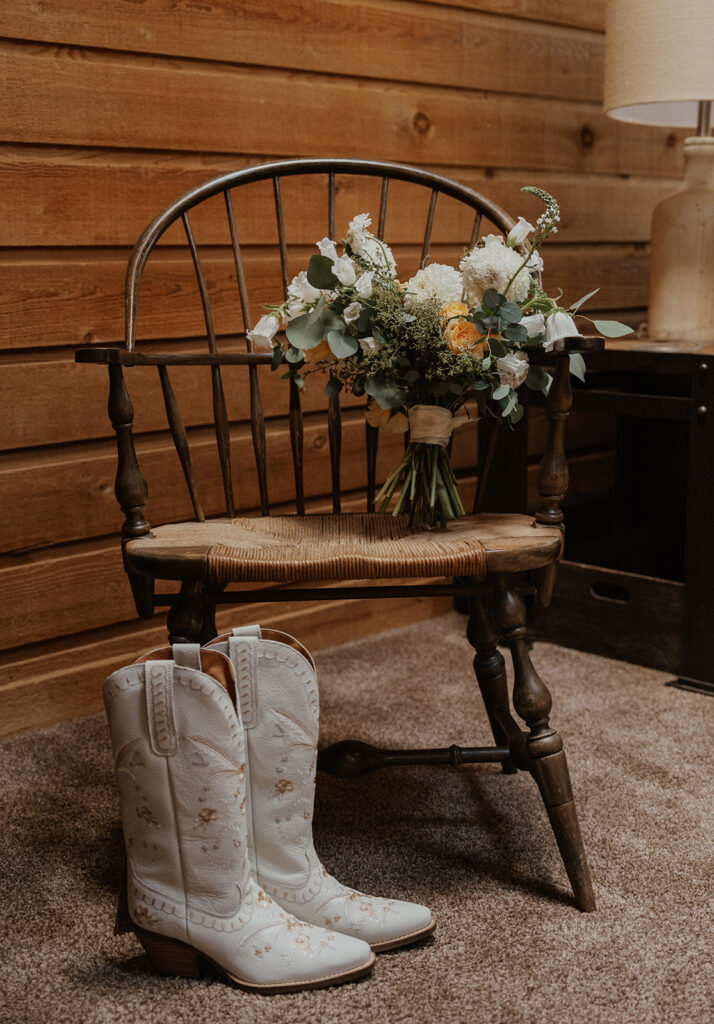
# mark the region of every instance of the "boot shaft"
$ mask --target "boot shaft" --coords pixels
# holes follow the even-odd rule
[[[249,870],[244,735],[226,684],[232,680],[230,666],[218,654],[200,651],[197,646],[177,647],[148,654],[142,661],[114,673],[105,681],[103,693],[111,737],[130,881],[130,911],[136,920],[136,900],[142,903],[139,924],[153,924],[146,917],[146,904],[156,907],[179,922],[191,915],[215,915],[222,918],[237,912],[247,887]]]

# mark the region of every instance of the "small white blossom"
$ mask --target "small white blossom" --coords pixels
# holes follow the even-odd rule
[[[333,273],[340,283],[345,286],[349,286],[355,283],[357,276],[353,261],[346,255],[335,260],[333,264]]]
[[[293,278],[291,283],[288,288],[288,297],[300,299],[309,304],[317,301],[320,297],[321,291],[309,283],[306,271],[303,271]]]
[[[338,258],[335,242],[327,237],[316,243],[319,250],[320,254],[334,261]]]
[[[509,246],[513,247],[521,245],[525,242],[528,235],[534,231],[534,226],[527,221],[521,216],[519,216],[517,224],[512,228],[507,237],[507,242]]]
[[[496,359],[496,367],[501,384],[507,384],[514,390],[523,383],[528,373],[529,366],[527,357],[524,352],[510,352],[505,356]]]
[[[365,213],[356,215],[349,224],[346,241],[355,254],[369,260],[371,264],[392,278],[396,275],[396,263],[389,246],[375,237],[368,229],[371,223],[371,217]]]
[[[368,298],[372,295],[374,271],[366,271],[356,280],[354,287],[360,298]]]
[[[371,335],[358,340],[359,345],[363,353],[367,354],[371,351],[376,350],[379,346],[376,340]]]
[[[463,288],[461,276],[453,267],[440,264],[432,264],[420,270],[407,282],[404,303],[405,309],[410,312],[414,312],[422,303],[435,299],[441,306],[449,302],[461,300]]]
[[[464,300],[471,306],[479,305],[485,292],[492,288],[513,301],[522,302],[528,297],[532,281],[529,269],[524,267],[519,271],[523,258],[517,251],[507,246],[502,236],[490,235],[483,239],[483,245],[477,246],[461,260],[460,265],[463,280]],[[506,293],[505,290],[510,278],[518,271]]]
[[[526,329],[529,338],[545,332],[545,320],[542,313],[536,313],[522,317],[520,322]]]
[[[270,351],[272,347],[272,341],[279,328],[279,321],[277,316],[270,314],[264,316],[260,319],[252,330],[247,332],[247,337],[256,350]]]
[[[563,312],[556,311],[549,316],[546,322],[546,341],[544,344],[545,351],[550,351],[558,340],[569,337],[576,337],[580,335],[578,328],[571,316]]]
[[[342,314],[343,321],[347,326],[357,320],[363,308],[359,302],[355,301],[346,307]]]

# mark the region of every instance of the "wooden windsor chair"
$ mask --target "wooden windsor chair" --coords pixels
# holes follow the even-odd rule
[[[460,241],[461,251],[479,238],[483,217],[504,233],[515,223],[504,211],[479,193],[434,173],[397,164],[339,159],[302,159],[256,166],[226,174],[195,188],[163,211],[144,231],[131,255],[126,276],[124,346],[79,348],[77,362],[107,364],[109,375],[109,415],[117,439],[118,459],[115,493],[124,515],[122,542],[124,563],[139,616],[149,618],[157,607],[167,606],[170,642],[204,642],[214,637],[216,604],[267,601],[461,595],[469,600],[468,638],[475,651],[474,666],[496,745],[410,750],[384,750],[347,740],[320,752],[318,767],[335,775],[356,776],[386,765],[501,763],[504,772],[529,771],[540,791],[580,910],[594,910],[593,893],[561,739],[550,723],[551,695],[532,665],[527,643],[527,597],[549,603],[563,540],[562,501],[569,481],[564,451],[565,422],[571,405],[568,351],[600,348],[600,339],[567,339],[545,359],[554,363],[554,379],[548,396],[549,434],[539,476],[540,501],[535,517],[478,512],[497,431],[493,431],[481,471],[473,514],[451,523],[445,532],[410,534],[403,519],[375,513],[379,429],[366,425],[366,512],[344,512],[341,491],[342,414],[339,395],[329,398],[328,421],[332,514],[306,514],[302,392],[289,383],[289,429],[294,479],[295,514],[271,516],[268,482],[270,465],[259,367],[272,361],[269,353],[218,349],[225,337],[215,328],[209,274],[205,273],[191,221],[212,198],[223,204],[244,330],[252,327],[246,262],[237,227],[247,208],[246,186],[263,182],[270,191],[277,233],[277,255],[284,294],[289,283],[284,184],[296,176],[328,184],[324,224],[315,226],[312,240],[325,230],[334,239],[338,181],[368,181],[379,190],[378,237],[384,238],[390,191],[396,182],[424,198],[425,225],[418,264],[428,262],[438,199],[469,216],[469,228]],[[137,349],[139,293],[147,263],[160,238],[182,224],[196,278],[209,351],[168,351],[165,341],[151,350]],[[147,488],[134,445],[134,410],[125,381],[125,367],[157,367],[165,412],[193,510],[193,520],[150,527],[145,515]],[[191,459],[191,431],[185,424],[169,372],[178,367],[209,368],[213,422],[225,502],[225,517],[205,515]],[[236,514],[231,448],[232,436],[223,371],[235,366],[247,369],[251,430],[259,508],[249,516]],[[526,726],[524,730],[511,712],[504,659],[498,643],[509,646],[514,664],[513,709]],[[181,581],[179,594],[156,592],[156,580]],[[419,204],[415,202],[407,219],[413,224]],[[368,207],[351,205],[350,216]]]

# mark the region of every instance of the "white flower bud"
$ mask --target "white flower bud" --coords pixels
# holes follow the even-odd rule
[[[374,271],[366,271],[357,279],[354,286],[357,293],[361,298],[368,298],[372,295],[373,287],[373,281]]]
[[[279,328],[279,319],[275,316],[271,314],[262,317],[251,331],[247,331],[247,337],[253,345],[256,350],[269,351],[272,349],[272,341]]]
[[[343,321],[347,326],[357,320],[363,308],[359,302],[355,301],[346,307],[342,314]]]
[[[557,341],[569,337],[579,337],[580,333],[572,317],[566,313],[557,311],[548,316],[546,323],[546,341],[544,345],[545,351],[550,351],[555,345]]]
[[[534,229],[533,225],[528,222],[521,216],[519,216],[517,224],[512,228],[507,237],[507,242],[509,246],[514,247],[522,244],[526,241],[527,237]]]
[[[336,249],[335,242],[326,237],[316,243],[320,253],[322,255],[333,261],[334,261],[338,258]]]
[[[545,331],[545,320],[542,313],[536,313],[522,317],[520,323],[525,327],[529,337],[531,338]]]
[[[333,273],[340,283],[345,286],[349,286],[354,284],[357,277],[353,261],[346,255],[335,260],[333,264]]]

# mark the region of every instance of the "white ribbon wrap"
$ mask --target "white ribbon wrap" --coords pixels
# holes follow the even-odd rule
[[[408,414],[410,434],[410,442],[430,444],[436,444],[446,447],[450,440],[453,430],[467,422],[469,418],[465,413],[454,418],[450,410],[443,407],[432,405],[418,405],[408,409]]]

